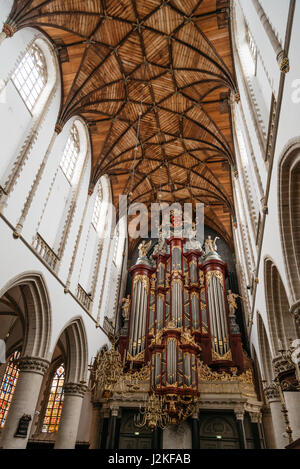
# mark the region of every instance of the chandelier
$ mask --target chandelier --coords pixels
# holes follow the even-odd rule
[[[161,396],[157,396],[155,393],[151,393],[148,400],[146,401],[144,406],[140,405],[139,413],[134,416],[134,423],[136,427],[141,428],[147,426],[152,431],[156,428],[164,429],[170,422],[170,417],[167,410],[166,406],[164,404],[164,400]]]

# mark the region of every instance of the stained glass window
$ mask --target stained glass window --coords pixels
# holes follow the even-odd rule
[[[63,388],[64,383],[65,375],[64,365],[62,363],[56,371],[53,378],[50,390],[50,393],[45,415],[44,418],[42,428],[42,432],[46,433],[50,433],[57,432],[58,430],[63,404],[64,397]]]
[[[0,427],[3,428],[5,424],[7,416],[12,399],[15,389],[17,381],[19,374],[19,370],[17,366],[16,361],[20,356],[20,352],[16,350],[10,357],[7,363],[6,368],[0,389]]]
[[[80,151],[79,134],[76,125],[73,125],[71,132],[66,145],[62,159],[60,165],[65,175],[70,183],[71,183],[73,177],[77,159]]]
[[[26,53],[12,76],[12,80],[22,98],[30,111],[32,110],[43,90],[47,81],[47,69],[44,55],[39,47],[35,43]]]

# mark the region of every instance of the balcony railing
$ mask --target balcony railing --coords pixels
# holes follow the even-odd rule
[[[34,240],[33,245],[34,248],[38,254],[49,266],[49,267],[55,271],[59,262],[59,258],[46,242],[45,242],[41,236],[37,233],[37,234]]]
[[[80,284],[78,284],[76,294],[77,298],[84,307],[89,311],[92,303],[92,299],[90,294],[89,296],[88,293],[84,290]]]
[[[109,319],[106,315],[104,318],[103,324],[103,328],[106,333],[110,336],[110,335],[113,336],[114,334],[114,327],[111,319]]]

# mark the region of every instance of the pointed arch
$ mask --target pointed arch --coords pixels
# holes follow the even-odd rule
[[[284,152],[279,165],[279,210],[280,228],[283,251],[287,273],[288,280],[292,298],[295,302],[300,299],[300,139],[298,138],[289,142]]]
[[[88,355],[88,346],[86,332],[82,318],[78,317],[71,320],[64,328],[60,334],[58,341],[62,342],[66,354],[65,373],[65,383],[79,383],[85,381],[87,377]]]
[[[269,384],[272,382],[274,375],[273,376],[272,359],[272,355],[270,346],[269,341],[265,327],[264,322],[260,314],[261,313],[257,313],[257,322],[258,336],[259,348],[261,363],[261,368],[262,376],[267,382]]]
[[[0,291],[0,298],[14,288],[18,287],[21,289],[25,304],[24,313],[24,338],[22,350],[22,356],[37,357],[47,359],[48,355],[52,324],[51,317],[51,306],[47,287],[42,274],[38,272],[29,272],[20,274],[6,284]]]
[[[277,355],[279,350],[283,348],[288,350],[289,344],[289,340],[296,338],[296,331],[292,316],[290,312],[290,307],[285,288],[278,270],[274,262],[270,258],[266,258],[264,262],[264,271],[265,291],[267,310],[268,324],[270,333],[271,345],[274,355]]]

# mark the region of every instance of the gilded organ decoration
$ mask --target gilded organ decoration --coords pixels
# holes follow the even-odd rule
[[[129,318],[129,312],[131,300],[130,299],[130,295],[128,295],[127,298],[123,298],[122,301],[122,316],[124,320],[128,320]]]
[[[217,253],[217,237],[213,240],[208,236],[205,246],[205,253],[200,249],[187,250],[185,246],[187,239],[172,235],[163,244],[161,238],[153,256],[156,265],[150,265],[146,257],[142,263],[140,258],[130,270],[133,277],[129,321],[130,326],[127,341],[123,340],[123,359],[125,367],[138,367],[149,363],[149,390],[161,397],[173,424],[191,414],[192,408],[197,401],[200,391],[198,378],[200,366],[202,362],[220,372],[232,375],[232,368],[237,375],[243,372],[244,366],[240,332],[232,324],[230,315],[234,306],[232,293],[225,290],[225,280],[227,273],[227,265]],[[151,243],[144,241],[139,247],[140,256],[146,256]],[[161,250],[165,244],[169,249]]]
[[[229,311],[231,316],[235,316],[236,311],[238,307],[236,300],[238,298],[244,299],[239,295],[231,292],[233,291],[229,290],[228,289],[227,301],[228,299]]]
[[[147,244],[146,241],[144,241],[138,246],[139,256],[140,258],[144,258],[146,257],[151,245],[151,239]]]

